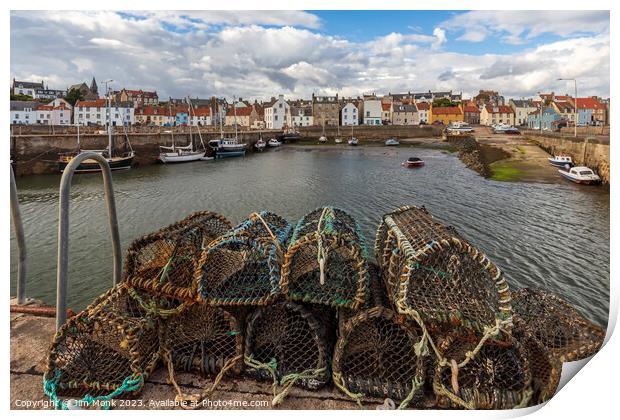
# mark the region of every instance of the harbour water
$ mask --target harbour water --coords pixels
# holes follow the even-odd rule
[[[549,290],[565,298],[592,320],[603,326],[607,323],[609,303],[609,188],[586,187],[560,182],[554,184],[497,182],[485,179],[465,167],[456,155],[439,150],[412,148],[389,149],[380,147],[348,149],[286,147],[236,159],[175,165],[155,165],[113,174],[122,245],[125,250],[133,239],[174,222],[195,211],[208,210],[220,213],[236,224],[253,211],[270,210],[293,222],[315,208],[328,203],[348,210],[360,223],[370,251],[373,247],[375,230],[383,214],[403,204],[424,205],[437,218],[456,227],[459,232],[487,254],[504,272],[511,288],[537,287]],[[70,215],[69,307],[75,310],[82,308],[111,285],[111,250],[100,174],[74,176]],[[59,175],[20,177],[17,182],[28,252],[27,295],[54,304],[55,298]],[[13,231],[11,237],[11,294],[15,293],[17,251]],[[407,169],[399,165],[411,155],[417,155],[427,162],[423,169]]]

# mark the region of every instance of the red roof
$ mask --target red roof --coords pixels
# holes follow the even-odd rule
[[[246,107],[237,107],[235,112],[234,106],[233,108],[232,106],[227,112],[226,116],[234,116],[236,112],[236,116],[250,116],[252,111],[252,107],[248,106]]]
[[[78,107],[105,107],[106,105],[106,100],[104,99],[95,99],[97,100],[83,101],[77,101],[75,106]]]
[[[383,111],[389,111],[391,107],[391,104],[387,103],[382,103],[382,107]]]
[[[209,116],[211,115],[210,108],[202,107],[204,108],[193,108],[191,114],[193,116]]]
[[[464,108],[464,112],[473,113],[480,113],[480,110],[475,106],[465,106]]]
[[[418,110],[428,110],[429,108],[429,104],[425,102],[421,102],[416,104]]]
[[[433,107],[432,111],[433,115],[450,115],[461,114],[462,112],[460,108],[458,107]]]
[[[601,109],[605,109],[605,105],[598,101],[597,99],[593,98],[577,98],[576,104],[579,109],[594,109],[596,110]]]
[[[509,106],[502,105],[498,106],[493,106],[487,105],[486,108],[487,112],[493,114],[491,113],[496,113],[507,114],[514,113],[513,109]]]

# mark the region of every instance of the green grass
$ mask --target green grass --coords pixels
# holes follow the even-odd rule
[[[513,166],[512,162],[497,162],[490,165],[491,173],[492,171],[491,179],[498,181],[503,181],[507,182],[520,180],[523,173],[523,171]]]

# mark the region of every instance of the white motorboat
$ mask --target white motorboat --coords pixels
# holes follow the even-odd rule
[[[352,138],[348,140],[348,144],[351,146],[357,146],[358,144],[358,139],[354,137],[352,137]]]
[[[343,140],[340,138],[336,138],[335,141],[336,144],[341,144]]]
[[[269,140],[268,145],[270,147],[277,147],[281,146],[282,143],[276,139],[274,138],[273,138]]]
[[[557,155],[559,156],[549,157],[548,160],[550,164],[556,167],[563,168],[570,167],[574,166],[574,164],[571,157],[569,156]]]
[[[602,181],[601,180],[600,177],[596,174],[589,168],[584,166],[577,167],[573,167],[567,171],[562,169],[558,170],[561,176],[573,182],[580,184],[596,184]]]
[[[320,142],[318,143],[325,143],[327,142],[327,138],[325,136],[321,136],[318,141]]]
[[[470,133],[474,131],[475,130],[466,123],[462,121],[452,121],[446,128],[446,130],[452,134]]]
[[[388,146],[398,146],[400,143],[395,139],[391,138],[391,139],[386,140],[385,145]]]

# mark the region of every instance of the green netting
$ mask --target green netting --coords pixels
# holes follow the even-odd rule
[[[197,282],[201,299],[209,304],[226,305],[263,305],[274,301],[280,294],[280,273],[286,247],[290,235],[291,227],[289,223],[279,216],[269,212],[254,213],[233,230],[210,245],[209,249],[205,250],[200,261]]]
[[[68,320],[55,335],[48,358],[47,370],[44,376],[45,392],[57,403],[57,408],[66,407],[66,403],[59,400],[58,396],[84,397],[86,402],[93,402],[95,396],[104,401],[111,395],[131,394],[139,391],[159,360],[159,320],[147,312],[131,297],[128,286],[122,283],[105,294],[86,309]]]
[[[348,307],[354,309],[361,307],[368,297],[368,268],[365,244],[358,225],[350,215],[339,209],[331,207],[322,207],[304,216],[297,224],[285,257],[280,285],[283,293],[288,299],[337,307]]]

